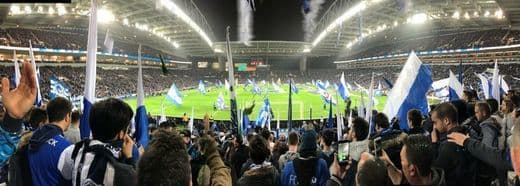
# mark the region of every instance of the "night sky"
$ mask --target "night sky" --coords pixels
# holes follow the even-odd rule
[[[303,16],[301,12],[301,0],[255,0],[256,8],[256,12],[254,12],[254,17],[253,40],[272,40],[295,41],[303,41]],[[232,27],[232,31],[231,40],[237,40],[237,30],[238,21],[237,0],[194,0],[195,3],[206,18],[213,30],[217,41],[225,41],[225,29],[228,25]],[[323,5],[321,13],[323,13],[326,6],[330,5],[333,0],[325,0],[328,2]]]

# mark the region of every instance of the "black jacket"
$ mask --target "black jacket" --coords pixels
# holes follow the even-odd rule
[[[243,176],[238,180],[238,184],[236,185],[243,186],[276,186],[280,185],[280,176],[277,169],[274,166],[270,165],[266,165],[268,166],[263,166],[259,168],[253,168],[247,171],[245,171]]]
[[[476,172],[477,166],[475,159],[470,154],[466,148],[461,147],[454,143],[447,141],[447,135],[452,132],[462,132],[462,130],[459,126],[451,129],[445,134],[439,134],[439,138],[438,142],[433,144],[434,148],[434,157],[433,166],[444,170],[447,185],[475,185],[474,181],[467,181],[470,180],[475,180],[476,176]]]

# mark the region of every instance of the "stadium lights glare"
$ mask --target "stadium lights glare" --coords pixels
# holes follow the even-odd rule
[[[11,14],[20,14],[21,13],[20,8],[18,5],[11,5],[10,10]]]
[[[41,13],[39,14],[43,13],[43,7],[41,6],[40,5],[37,9],[37,13]]]
[[[353,6],[336,19],[324,30],[320,33],[312,43],[312,46],[315,47],[320,41],[324,39],[327,34],[331,32],[339,25],[349,19],[353,17],[359,13],[363,11],[369,7],[379,3],[383,1],[384,0],[364,0]]]
[[[489,17],[490,15],[490,14],[489,10],[486,10],[484,14],[485,17]]]
[[[501,9],[500,9],[496,11],[495,10],[495,15],[494,13],[495,17],[499,18],[499,19],[503,17],[503,13]]]
[[[461,18],[460,17],[460,13],[457,11],[453,13],[452,18],[457,19]]]
[[[396,21],[395,20],[393,25],[395,26],[398,26],[398,22]]]
[[[478,18],[479,16],[479,14],[476,10],[473,15],[474,17]]]
[[[123,20],[123,24],[128,26],[129,24],[129,22],[127,18],[124,18]]]
[[[107,9],[103,8],[99,9],[97,13],[98,13],[98,21],[101,23],[109,23],[115,20],[115,17],[111,11]]]
[[[415,24],[421,24],[427,21],[428,17],[426,14],[427,13],[420,13],[413,15],[410,20],[410,23]]]
[[[32,12],[32,10],[30,6],[26,6],[25,5],[24,10],[26,14],[31,14]]]
[[[172,43],[175,48],[179,48],[180,47],[178,43],[174,41],[173,43],[172,41]]]
[[[311,52],[311,49],[309,48],[305,48],[304,50],[303,48],[303,53],[307,53]]]
[[[53,7],[51,5],[48,10],[48,14],[52,15],[53,13],[54,15],[55,11]]]
[[[66,8],[62,5],[57,5],[57,9],[58,15],[61,15],[59,16],[67,14],[67,12]]]
[[[185,22],[203,38],[210,47],[213,47],[213,43],[209,37],[191,18],[178,6],[172,1],[170,0],[158,0],[158,5],[161,5],[165,7],[171,12],[177,16],[182,20]]]
[[[464,15],[465,20],[466,19],[470,19],[469,13],[467,11]]]
[[[224,51],[220,49],[216,48],[214,50],[215,53],[224,53]]]

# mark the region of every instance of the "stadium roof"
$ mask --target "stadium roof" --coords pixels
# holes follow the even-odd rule
[[[422,22],[427,22],[431,25],[430,32],[449,31],[454,32],[511,26],[516,29],[520,24],[520,4],[514,0],[470,0],[466,1],[450,0],[335,0],[324,12],[322,17],[318,21],[312,39],[308,41],[252,41],[249,45],[233,42],[234,55],[265,56],[295,56],[299,55],[314,56],[337,56],[355,47],[358,42],[368,37],[374,37],[379,33],[402,29],[402,25],[421,27]],[[224,50],[225,43],[221,41],[216,41],[214,34],[204,15],[192,0],[99,0],[99,17],[105,21],[113,19],[104,23],[100,23],[99,38],[103,39],[107,28],[122,42],[140,43],[177,56],[219,56],[224,55],[218,50]],[[90,4],[89,0],[72,0],[72,4],[6,4],[0,5],[0,9],[9,10],[9,14],[2,19],[4,27],[14,26],[51,30],[80,30],[86,33]]]

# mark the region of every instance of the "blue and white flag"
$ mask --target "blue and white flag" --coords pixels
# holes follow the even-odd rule
[[[70,95],[71,96],[69,87],[54,76],[51,76],[50,79],[50,95],[49,95],[51,100],[57,97],[63,97],[69,99],[70,99]]]
[[[285,93],[285,89],[284,91],[283,89],[278,86],[280,85],[277,85],[273,80],[272,85],[275,92],[284,93]]]
[[[386,85],[387,85],[388,89],[392,89],[393,87],[393,83],[388,79],[384,77],[382,77]]]
[[[325,86],[322,86],[318,85],[318,91],[320,94],[324,102],[328,103],[332,102],[333,105],[337,105],[335,104],[337,103],[335,99],[333,99],[331,94],[323,87]]]
[[[230,85],[227,79],[225,79],[225,88],[228,92],[230,88]]]
[[[220,80],[218,80],[217,85],[217,87],[222,88],[223,86],[222,81]]]
[[[461,84],[457,78],[450,69],[449,74],[449,86],[448,84],[449,90],[449,99],[450,101],[462,99],[463,92],[463,88]]]
[[[331,85],[330,84],[329,80],[326,80],[324,84],[325,89],[329,89],[327,88]]]
[[[249,85],[254,85],[255,84],[254,81],[250,80],[252,79],[247,79],[247,83],[246,81],[245,87],[247,87]]]
[[[292,93],[297,94],[298,94],[299,90],[295,83],[290,83],[290,87],[292,91]]]
[[[253,84],[253,86],[251,90],[253,93],[257,94],[261,94],[262,92],[262,91],[258,85],[257,84]]]
[[[271,110],[270,103],[268,98],[265,98],[264,101],[264,105],[261,107],[256,120],[255,125],[255,126],[259,126],[263,128],[266,124],[270,124],[271,118],[272,118],[271,114]]]
[[[203,94],[204,95],[206,95],[206,89],[203,81],[201,80],[199,80],[199,83],[198,88],[199,92]]]
[[[97,44],[97,0],[91,0],[91,8],[90,13],[88,35],[87,50],[86,73],[85,85],[84,90],[85,94],[83,98],[83,114],[80,123],[80,133],[82,139],[89,138],[91,133],[89,124],[89,120],[90,110],[96,99],[95,94],[96,80]]]
[[[140,144],[141,144],[145,149],[149,141],[148,124],[149,126],[147,112],[145,107],[144,98],[144,93],[142,73],[141,47],[139,44],[138,49],[138,65],[137,88],[137,108],[135,117],[134,122],[135,120],[135,135],[136,141]]]
[[[225,103],[224,97],[222,93],[223,92],[220,92],[218,97],[217,100],[216,105],[219,110],[224,110],[226,108]]]
[[[358,109],[358,117],[363,118],[365,118],[365,113],[366,115],[365,110],[364,95],[364,94],[362,91],[361,93]]]
[[[20,68],[16,54],[16,52],[17,51],[13,50],[13,54],[14,70],[15,74],[14,75],[14,80],[13,80],[15,84],[15,86],[16,88],[19,84],[21,75],[20,70]]]
[[[407,112],[411,109],[418,109],[423,115],[427,115],[429,110],[426,94],[430,88],[432,83],[432,78],[431,69],[427,66],[423,64],[413,51],[412,51],[400,74],[395,84],[393,89],[389,92],[387,102],[383,112],[390,118],[397,116],[400,120],[400,129],[408,129],[407,120]]]
[[[491,86],[489,81],[487,77],[484,76],[484,74],[476,74],[479,78],[481,81],[481,85],[482,93],[484,94],[484,98],[487,99],[488,99],[492,96],[490,96],[491,92],[490,89],[491,91],[490,86]]]
[[[30,39],[29,42],[29,53],[32,66],[36,76],[37,95],[35,102],[35,106],[36,104],[39,108],[42,104],[42,98],[40,86],[40,76],[38,67],[36,66],[34,54],[32,46],[32,43]]]
[[[110,32],[109,34],[109,29],[107,29],[104,42],[103,44],[105,48],[105,50],[107,53],[112,54],[113,50],[114,40],[111,36]]]
[[[500,84],[501,88],[501,93],[503,94],[507,93],[510,89],[507,83],[506,83],[504,79],[504,75],[500,75],[500,80],[501,80]]]
[[[339,94],[343,100],[347,100],[350,99],[350,95],[347,84],[345,80],[344,72],[343,72],[340,78],[340,83],[338,87],[338,90]]]
[[[178,106],[182,105],[182,97],[175,84],[172,84],[168,92],[166,97],[168,101]]]

